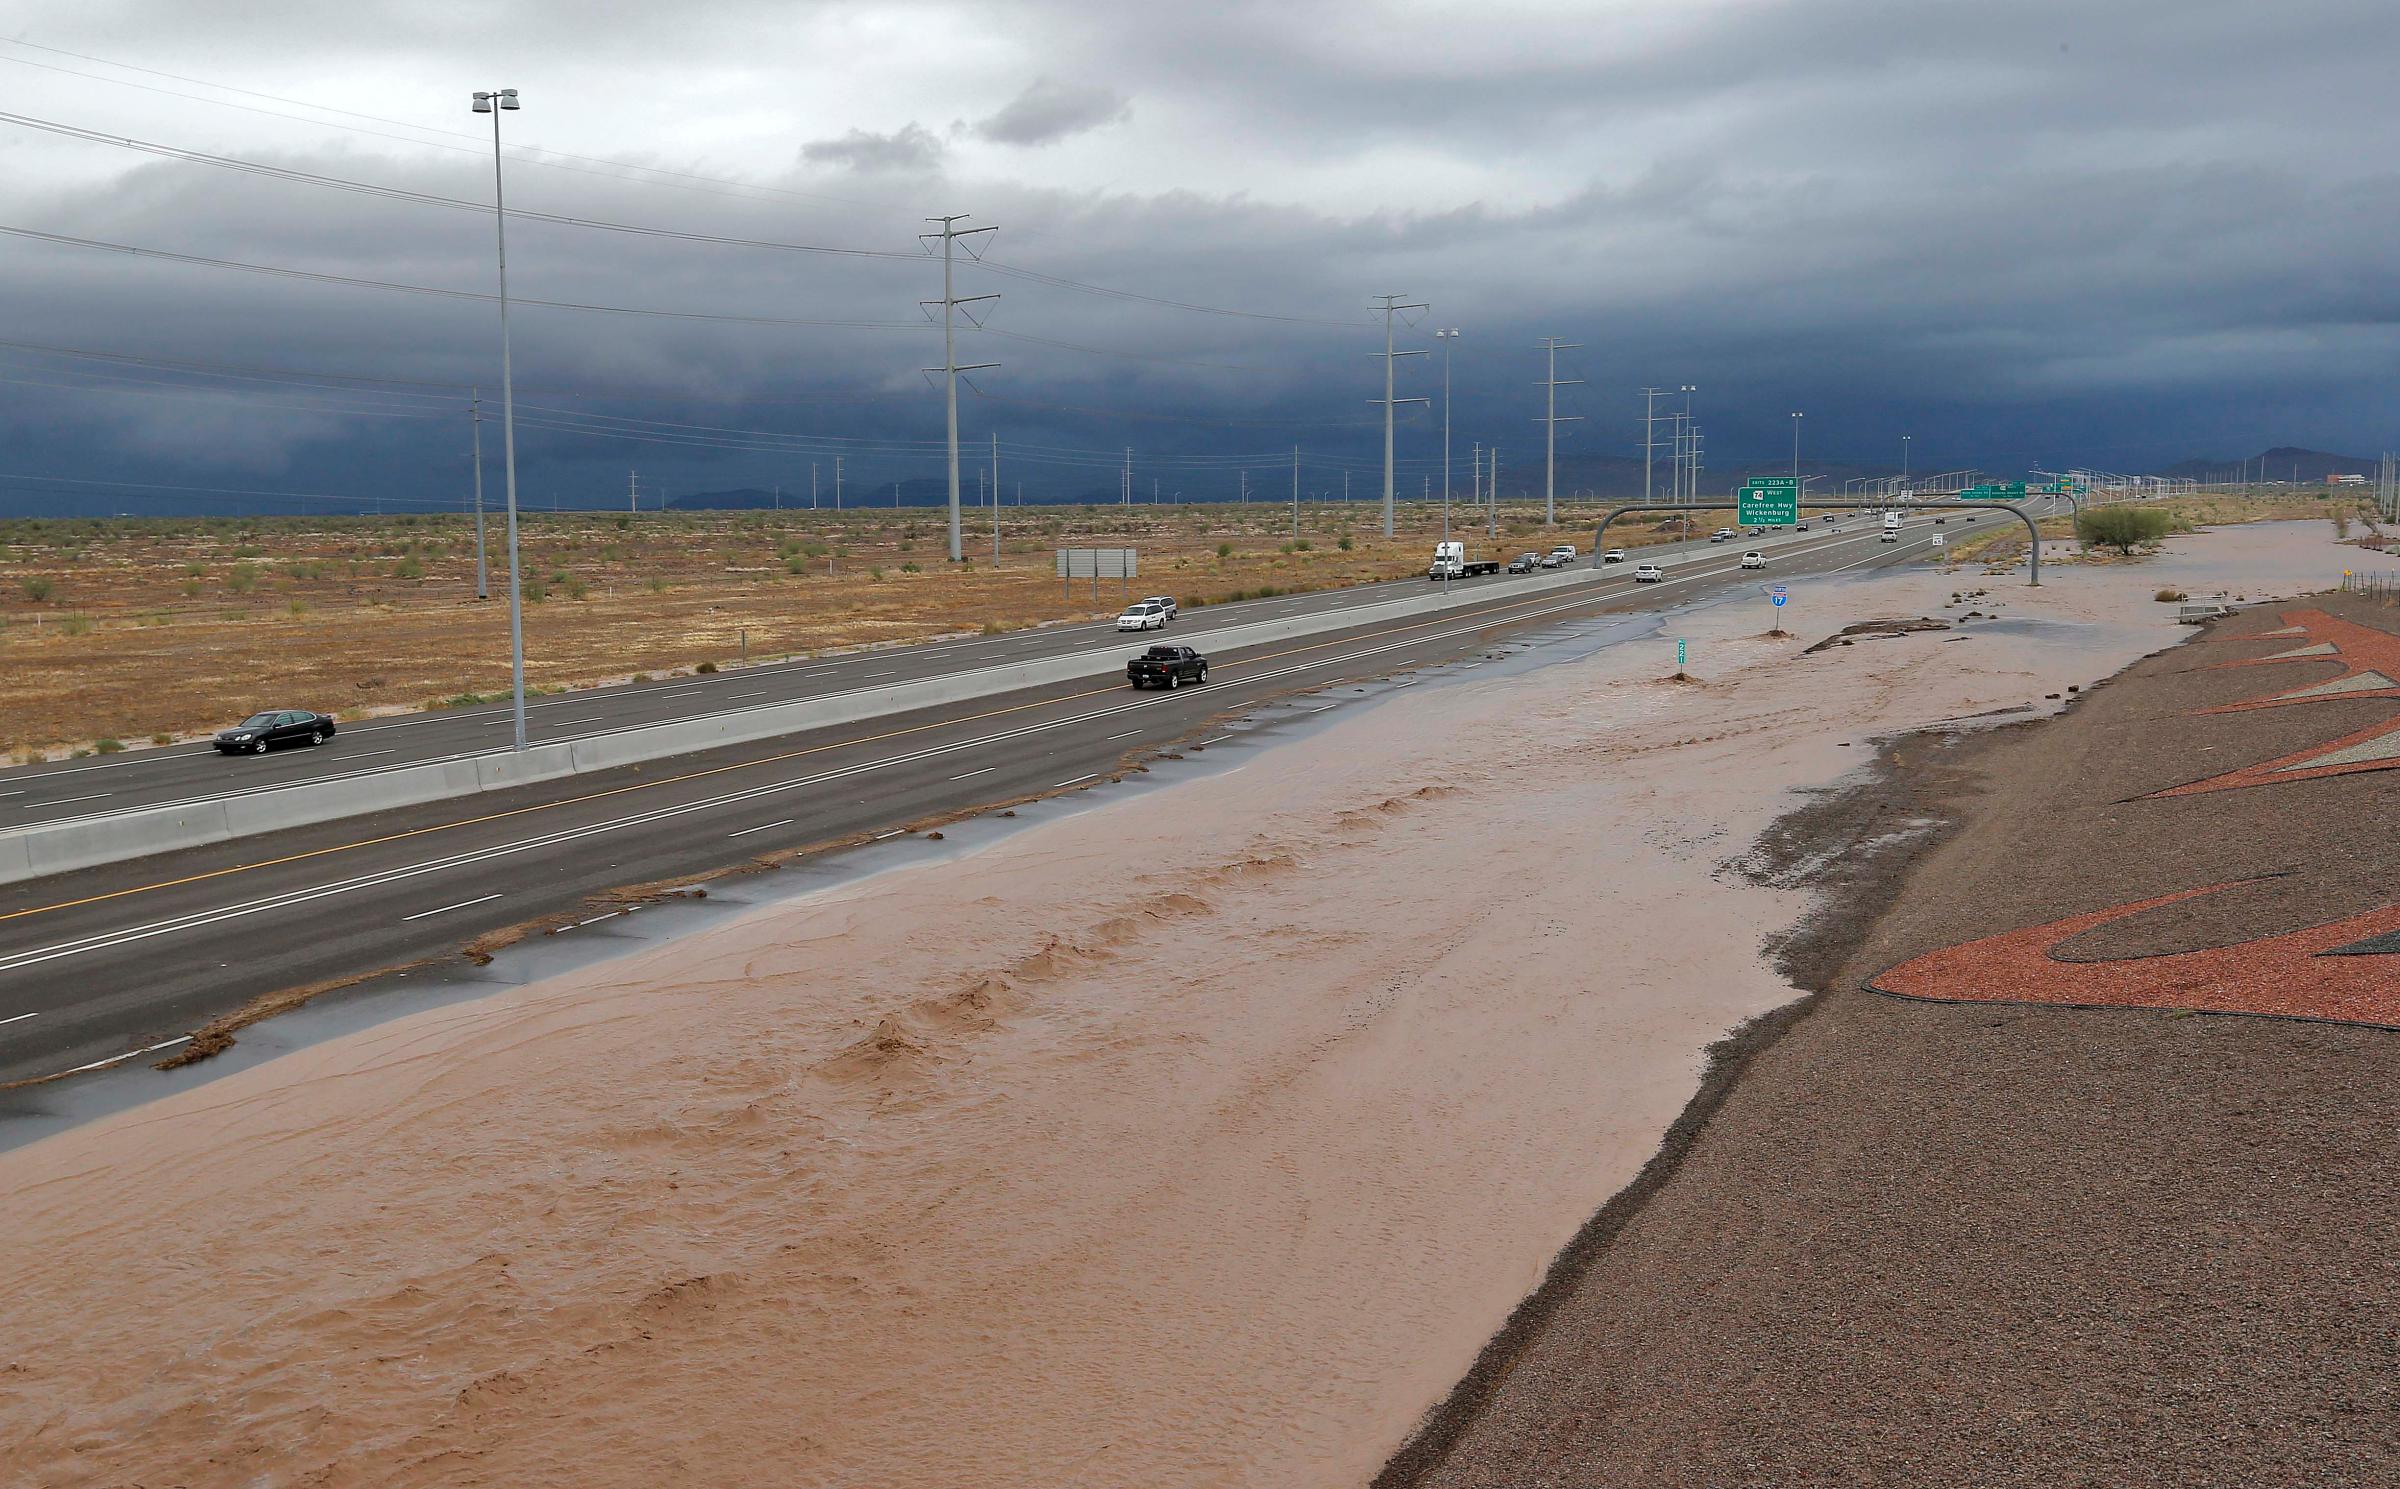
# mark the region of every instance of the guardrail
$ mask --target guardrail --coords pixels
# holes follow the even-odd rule
[[[0,833],[0,884],[448,799],[454,799],[1028,688],[1121,673],[1127,644],[1149,644],[1146,635],[1068,655],[1007,664],[656,724],[637,725],[558,743],[377,770],[279,788],[39,824]],[[1545,590],[1595,583],[1612,576],[1585,569],[1563,569],[1461,592],[1442,585],[1419,595],[1176,634],[1175,641],[1202,649],[1229,650]]]

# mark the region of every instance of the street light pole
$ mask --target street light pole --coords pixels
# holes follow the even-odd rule
[[[1903,459],[1902,484],[1903,488],[1907,487],[1910,467],[1910,443],[1912,436],[1902,435]]]
[[[1800,468],[1800,421],[1803,417],[1803,413],[1795,412],[1791,415],[1793,434],[1793,478],[1796,484],[1799,480]]]
[[[1445,505],[1449,501],[1452,490],[1451,439],[1451,345],[1460,334],[1458,327],[1444,330],[1436,330],[1433,335],[1443,343],[1443,460]]]
[[[517,479],[514,455],[513,380],[505,257],[505,210],[503,190],[500,113],[520,109],[517,89],[474,92],[473,111],[491,114],[493,123],[499,307],[503,360],[503,408],[505,491],[513,703],[513,748],[520,753],[527,748],[527,739]]]

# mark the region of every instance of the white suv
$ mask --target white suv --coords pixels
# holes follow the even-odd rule
[[[1120,631],[1142,631],[1165,628],[1168,617],[1167,612],[1155,602],[1146,600],[1127,609],[1117,618],[1116,629]]]
[[[1179,608],[1175,597],[1160,595],[1146,598],[1141,604],[1161,607],[1167,619],[1172,620],[1179,617]]]
[[[1751,551],[1744,553],[1739,566],[1745,570],[1767,568],[1767,562],[1763,553],[1758,551]]]
[[[1665,576],[1663,568],[1659,564],[1646,562],[1635,566],[1633,577],[1636,583],[1662,582]]]

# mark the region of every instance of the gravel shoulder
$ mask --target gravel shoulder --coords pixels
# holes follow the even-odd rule
[[[2352,736],[2400,713],[2391,696],[2203,713],[2342,675],[2338,657],[2227,667],[2297,649],[2283,605],[2244,612],[2200,642],[2152,655],[2041,724],[1933,731],[1889,743],[1868,778],[1786,817],[1744,868],[1779,881],[1812,879],[1826,899],[1781,955],[1810,998],[1720,1046],[1713,1076],[1635,1192],[1596,1218],[1378,1485],[2371,1485],[2400,1476],[2400,1263],[2389,1242],[2400,1214],[2400,1032],[2309,1017],[2192,1014],[2201,997],[2271,1008],[2337,974],[2386,990],[2400,984],[2400,940],[2363,938],[2333,954],[2266,955],[2300,932],[2389,908],[2400,858],[2400,770],[2370,769],[2169,797],[2155,793]],[[2133,985],[2175,972],[2192,1004],[2148,1007],[2042,1007],[1996,985],[1944,1003],[1869,991],[1929,955],[2026,928],[2217,884],[2231,887],[2088,928],[2048,951],[2062,978],[2103,962]],[[2400,612],[2321,598],[2305,604],[2386,634],[2400,630]]]

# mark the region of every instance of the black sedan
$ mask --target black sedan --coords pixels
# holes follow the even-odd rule
[[[255,714],[238,725],[219,732],[214,738],[215,748],[226,754],[244,753],[261,754],[276,746],[293,743],[321,745],[336,734],[336,722],[332,716],[305,710],[278,710]]]

